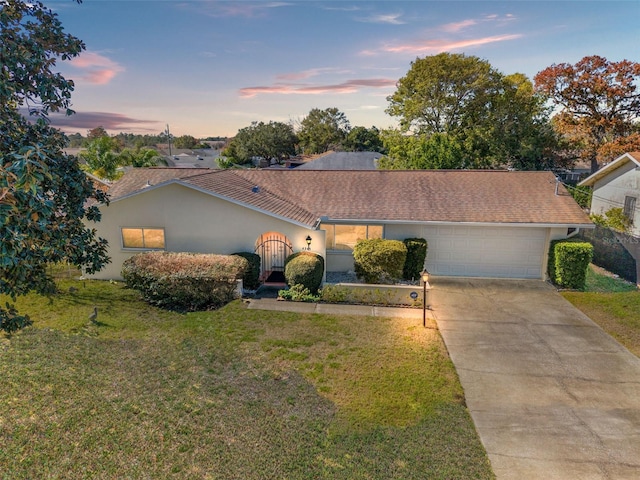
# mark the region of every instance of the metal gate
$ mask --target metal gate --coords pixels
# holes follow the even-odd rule
[[[265,281],[272,272],[284,272],[284,267],[285,259],[293,253],[292,243],[284,235],[274,232],[270,232],[260,236],[256,243],[255,253],[259,255],[261,259],[261,280]]]

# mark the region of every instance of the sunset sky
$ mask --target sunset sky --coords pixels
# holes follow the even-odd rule
[[[460,53],[482,57],[504,74],[522,72],[532,79],[537,72],[555,63],[574,63],[588,55],[601,55],[614,62],[624,59],[640,61],[640,1],[618,1],[320,1],[258,1],[86,0],[79,5],[70,0],[44,0],[59,16],[66,31],[85,41],[87,51],[72,61],[57,64],[61,72],[77,84],[72,99],[77,115],[53,119],[55,125],[72,134],[103,125],[109,133],[127,132],[157,134],[169,125],[173,135],[231,136],[254,121],[299,122],[313,108],[335,107],[346,114],[352,126],[387,128],[395,125],[395,120],[384,112],[388,105],[386,97],[394,92],[396,82],[407,73],[414,59],[443,52]]]

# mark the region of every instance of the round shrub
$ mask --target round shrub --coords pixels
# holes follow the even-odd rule
[[[286,281],[289,286],[298,285],[302,285],[306,288],[313,294],[316,294],[322,282],[324,271],[324,258],[317,254],[306,251],[291,254],[285,261],[285,277]]]
[[[235,255],[245,258],[248,262],[248,267],[243,276],[243,287],[250,290],[256,290],[260,285],[259,279],[260,275],[261,259],[258,254],[251,252],[239,252],[234,254]]]
[[[138,290],[145,301],[160,307],[180,311],[194,311],[221,307],[235,298],[237,279],[241,278],[248,267],[248,261],[240,256],[166,252],[146,252],[132,256],[123,263],[122,275],[128,287]]]
[[[403,270],[407,254],[407,248],[402,241],[396,240],[374,239],[360,240],[355,246],[353,251],[354,259],[354,267],[356,275],[367,283],[378,284],[392,284],[398,279],[402,278]]]

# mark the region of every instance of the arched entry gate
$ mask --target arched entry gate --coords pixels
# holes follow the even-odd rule
[[[286,236],[277,232],[269,232],[263,234],[257,239],[256,244],[255,253],[259,255],[261,260],[261,274],[260,278],[262,282],[269,282],[280,283],[285,281],[284,276],[284,263],[286,258],[293,253],[292,244]]]

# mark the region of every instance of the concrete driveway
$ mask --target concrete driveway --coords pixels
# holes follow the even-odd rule
[[[433,278],[430,302],[440,330],[464,388],[468,407],[498,479],[640,479],[640,360],[619,344],[557,293],[553,287],[541,281],[439,278]]]

